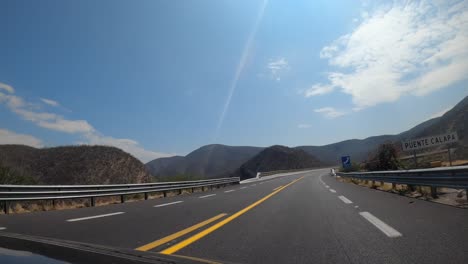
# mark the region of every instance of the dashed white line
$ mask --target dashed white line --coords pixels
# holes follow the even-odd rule
[[[249,185],[253,187],[254,186],[256,186],[256,184],[252,184],[254,185]]]
[[[233,192],[236,190],[233,189],[232,190],[228,190],[224,192],[226,193]]]
[[[362,216],[376,227],[386,235],[391,238],[401,237],[403,235],[402,234],[387,224],[370,213],[368,212],[360,212],[359,214]]]
[[[169,203],[168,203],[156,205],[153,207],[162,207],[175,204],[181,203],[184,201],[177,201]]]
[[[331,187],[327,185],[325,186],[327,189]]]
[[[258,184],[263,184],[265,182],[261,182]]]
[[[336,190],[332,189],[329,189],[330,192],[335,193],[336,193]]]
[[[112,213],[99,215],[87,217],[71,219],[65,220],[68,222],[72,222],[86,220],[98,218],[100,218],[104,217],[117,215],[124,214],[124,212],[115,212],[117,213]]]
[[[205,198],[217,195],[215,194],[211,194],[209,195],[201,196],[198,198]]]
[[[360,207],[356,205],[356,206],[353,207],[358,208]]]
[[[338,196],[338,198],[344,202],[346,204],[352,204],[353,202],[344,196]]]
[[[0,227],[0,230],[5,230],[7,228],[5,227]]]
[[[244,189],[248,187],[242,187],[239,189]]]
[[[275,191],[280,188],[283,187],[281,186],[283,185],[279,186],[272,190],[274,190]]]

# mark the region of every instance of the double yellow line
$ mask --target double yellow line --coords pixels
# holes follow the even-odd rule
[[[197,241],[218,229],[252,209],[265,201],[286,188],[291,185],[304,178],[302,177],[295,180],[288,184],[277,189],[271,193],[257,201],[234,214],[210,227],[180,242],[160,252],[160,253],[165,254],[172,254],[193,243]],[[191,232],[195,230],[211,223],[225,216],[227,214],[221,214],[178,232],[171,235],[150,243],[137,248],[136,250],[147,251],[154,248],[169,242],[175,239]]]

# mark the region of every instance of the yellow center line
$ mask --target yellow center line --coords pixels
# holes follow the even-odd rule
[[[141,246],[135,249],[141,251],[147,251],[164,244],[169,242],[193,231],[211,223],[227,215],[227,214],[223,213],[197,224],[187,228],[178,232],[160,239],[142,246]]]
[[[274,191],[282,187],[283,186],[280,186],[278,187],[272,190],[274,190]]]
[[[166,254],[172,254],[189,245],[195,242],[225,225],[260,204],[279,192],[291,185],[304,178],[301,177],[282,187],[266,196],[252,204],[241,210],[227,218],[208,228],[177,244],[162,251],[159,253]]]

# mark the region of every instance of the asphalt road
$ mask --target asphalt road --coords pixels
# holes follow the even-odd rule
[[[10,215],[0,215],[0,229],[10,232],[56,238],[123,248],[127,248],[237,263],[459,263],[468,263],[468,210],[414,199],[337,181],[328,175],[328,169],[324,169],[231,186],[207,192],[172,197],[89,208]]]

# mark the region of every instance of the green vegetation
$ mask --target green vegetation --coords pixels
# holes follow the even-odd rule
[[[0,184],[4,184],[23,185],[29,185],[38,184],[36,180],[32,177],[24,173],[19,172],[7,167],[4,167],[0,166]]]
[[[398,159],[398,151],[397,147],[393,144],[389,143],[385,143],[380,145],[376,152],[370,160],[370,161],[366,163],[365,167],[368,171],[391,170],[398,170],[401,166],[400,162]]]
[[[360,171],[360,165],[356,163],[352,162],[350,167],[346,168],[341,168],[340,171],[345,172],[353,172]]]

